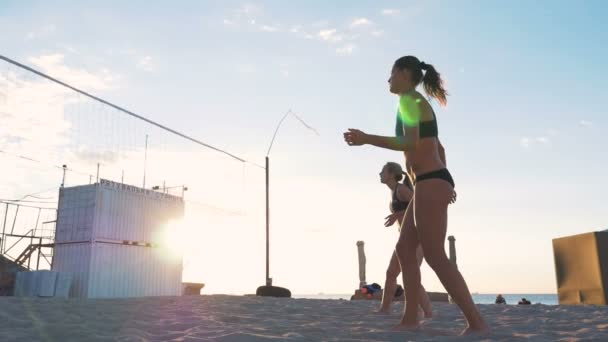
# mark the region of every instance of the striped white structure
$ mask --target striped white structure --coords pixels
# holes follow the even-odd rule
[[[170,253],[163,246],[163,236],[171,227],[171,223],[182,218],[184,213],[184,203],[181,198],[132,186],[102,180],[96,184],[61,189],[60,194],[55,247],[52,269],[56,271],[73,273],[73,281],[70,294],[73,297],[94,298],[113,298],[181,295],[182,259]]]

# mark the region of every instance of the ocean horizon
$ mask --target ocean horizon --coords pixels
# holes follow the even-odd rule
[[[502,293],[508,305],[515,305],[523,298],[525,298],[533,304],[558,305],[558,297],[556,293],[550,294],[510,294]],[[318,299],[349,300],[353,294],[326,294],[321,293],[317,294],[294,294],[292,298],[311,299]],[[491,294],[473,294],[473,299],[476,304],[494,304],[497,293]]]

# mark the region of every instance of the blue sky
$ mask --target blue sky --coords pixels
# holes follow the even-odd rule
[[[366,240],[369,280],[381,282],[397,232],[382,226],[388,207],[388,190],[378,183],[377,173],[386,160],[402,161],[401,154],[367,147],[347,148],[340,133],[351,126],[376,134],[393,134],[396,99],[389,94],[386,82],[394,59],[412,53],[441,71],[450,94],[447,108],[436,107],[442,143],[446,146],[449,167],[455,177],[460,200],[451,208],[449,233],[456,236],[460,267],[474,292],[555,292],[551,238],[608,228],[608,215],[603,205],[608,186],[601,176],[608,171],[602,133],[608,126],[603,98],[608,70],[608,26],[602,18],[608,7],[603,1],[483,2],[479,1],[329,2],[233,1],[123,2],[29,1],[4,1],[0,2],[1,54],[37,67],[164,124],[260,163],[277,121],[289,107],[320,132],[318,137],[293,120],[287,120],[272,151],[273,276],[296,293],[350,292],[357,283],[356,240]],[[247,268],[255,278],[234,286],[237,275],[226,276],[220,267],[211,267],[194,255],[187,276],[210,284],[210,291],[249,292],[263,280],[263,227],[257,203],[244,221],[249,227],[226,232],[208,231],[204,238],[224,247],[212,250],[228,269]],[[262,200],[259,171],[247,170],[248,196]],[[442,287],[426,265],[422,274],[428,289],[438,290]],[[255,241],[251,246],[235,244],[234,236]],[[209,169],[207,161],[193,163],[196,169]]]

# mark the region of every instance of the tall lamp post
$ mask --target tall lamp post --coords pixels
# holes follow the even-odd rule
[[[257,288],[256,293],[257,296],[286,297],[291,297],[291,293],[288,289],[272,285],[272,278],[270,278],[269,266],[270,242],[269,237],[270,219],[269,196],[269,155],[279,129],[286,118],[291,114],[306,127],[316,132],[316,130],[308,125],[290,110],[288,110],[279,122],[276,128],[265,157],[265,172],[266,194],[266,284]]]

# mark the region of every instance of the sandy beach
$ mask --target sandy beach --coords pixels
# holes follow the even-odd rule
[[[6,297],[0,298],[0,341],[258,341],[455,341],[476,340],[499,341],[571,341],[608,340],[608,307],[592,306],[552,306],[542,305],[518,306],[480,305],[481,310],[493,329],[492,334],[482,338],[460,337],[456,335],[464,328],[464,321],[455,305],[447,304],[435,304],[436,317],[425,323],[420,332],[391,332],[390,328],[396,324],[403,306],[400,302],[394,306],[391,316],[378,316],[371,313],[378,302],[366,301],[262,298],[250,296],[210,295],[212,296],[153,298],[106,300],[68,300]]]

